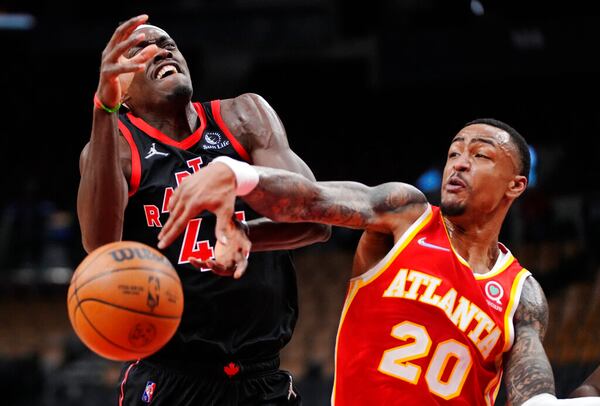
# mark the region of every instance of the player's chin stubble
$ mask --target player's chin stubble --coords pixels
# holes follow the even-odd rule
[[[193,91],[192,87],[186,84],[179,84],[175,86],[174,86],[169,96],[170,101],[175,101],[181,99],[186,100],[191,98],[192,97]]]
[[[446,203],[442,202],[440,206],[441,211],[443,215],[451,217],[454,216],[458,216],[464,214],[466,207],[464,204],[458,203]]]

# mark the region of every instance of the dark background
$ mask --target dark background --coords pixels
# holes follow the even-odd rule
[[[87,2],[60,0],[52,1],[0,1],[0,156],[2,191],[0,199],[0,332],[6,391],[32,396],[28,401],[16,395],[10,404],[110,404],[102,391],[115,382],[115,367],[89,355],[72,336],[62,303],[71,271],[84,256],[75,214],[79,153],[89,138],[93,95],[97,85],[100,54],[119,22],[141,13],[150,14],[150,22],[167,30],[181,49],[191,69],[196,100],[225,99],[247,92],[259,93],[275,108],[287,128],[290,144],[321,180],[356,180],[372,185],[389,181],[415,182],[425,170],[442,168],[450,139],[466,122],[479,117],[496,117],[520,130],[537,152],[537,182],[514,208],[502,233],[503,240],[542,283],[551,304],[551,332],[545,344],[557,374],[559,393],[568,393],[600,359],[597,343],[600,290],[597,276],[600,215],[598,140],[600,129],[597,42],[600,37],[600,14],[585,1],[563,2],[561,6],[541,1],[388,0],[368,2],[333,0],[202,0]],[[308,397],[329,391],[333,339],[356,233],[337,229],[330,243],[298,251],[302,314],[285,362],[305,382],[303,388]],[[310,269],[330,261],[335,294],[325,291]],[[106,367],[107,374],[91,377],[86,363],[73,379],[70,375],[81,360]],[[323,326],[311,320],[311,309],[330,306],[332,316]],[[5,25],[24,17],[31,25],[25,29],[10,29]],[[326,331],[319,340],[304,335],[313,327]],[[66,388],[67,377],[84,389]],[[36,373],[14,373],[20,368]],[[434,203],[438,193],[429,194]]]

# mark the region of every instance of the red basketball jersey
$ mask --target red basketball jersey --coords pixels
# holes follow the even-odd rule
[[[523,284],[530,273],[522,267],[504,246],[500,245],[501,255],[492,270],[485,274],[474,274],[468,264],[452,248],[439,208],[431,206],[408,230],[379,264],[364,274],[351,280],[339,327],[336,348],[335,381],[331,404],[338,406],[361,405],[492,405],[498,392],[502,374],[502,356],[513,345],[514,334],[512,319],[518,304]]]

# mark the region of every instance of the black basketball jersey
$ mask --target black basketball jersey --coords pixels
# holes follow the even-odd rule
[[[184,293],[184,312],[180,326],[174,338],[151,359],[164,364],[177,365],[233,360],[250,360],[274,356],[289,341],[297,318],[297,302],[296,279],[289,251],[251,253],[246,274],[239,280],[218,276],[207,270],[199,270],[190,265],[187,259],[191,256],[207,259],[213,256],[215,216],[204,211],[189,222],[184,232],[172,245],[163,251],[175,267],[182,281]],[[129,200],[125,213],[123,239],[139,241],[156,247],[158,234],[168,217],[168,202],[174,190],[183,179],[211,162],[215,157],[225,155],[235,159],[250,161],[249,155],[226,127],[220,115],[220,101],[193,104],[200,121],[200,127],[184,140],[177,142],[130,113],[119,115],[119,129],[132,149],[132,165]],[[259,216],[239,199],[236,203],[236,214],[240,220],[250,220]]]

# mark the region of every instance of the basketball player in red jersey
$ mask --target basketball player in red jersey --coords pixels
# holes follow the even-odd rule
[[[310,180],[315,179],[307,165],[290,149],[283,126],[274,110],[259,95],[247,94],[228,100],[192,103],[192,84],[187,64],[173,39],[161,28],[145,24],[148,17],[144,15],[130,19],[118,27],[103,52],[90,141],[83,150],[80,161],[81,179],[78,197],[78,211],[84,248],[89,252],[106,243],[123,239],[155,244],[159,230],[168,217],[168,202],[180,182],[219,156],[290,170]],[[250,272],[240,281],[196,269],[190,262],[190,256],[204,261],[212,257],[216,245],[214,232],[215,216],[199,212],[188,222],[186,235],[163,251],[176,268],[184,288],[185,308],[179,329],[171,341],[157,353],[146,359],[128,364],[122,371],[118,406],[150,403],[155,406],[220,405],[298,405],[300,400],[289,373],[279,370],[279,351],[290,339],[298,314],[295,275],[289,252],[285,250],[328,239],[330,228],[317,224],[279,224],[260,218],[240,200],[236,206],[236,218],[248,221],[254,251],[248,260]],[[249,243],[240,254],[245,262]],[[128,109],[119,112],[117,107],[123,102]],[[160,292],[164,299],[168,299],[168,292]],[[219,274],[231,275],[224,269]]]
[[[171,216],[159,235],[159,246],[167,246],[182,229],[188,215],[204,208],[219,214],[217,233],[230,236],[236,233],[231,224],[232,204],[237,193],[258,212],[277,221],[313,221],[365,230],[357,249],[354,269],[339,327],[336,350],[335,380],[332,401],[333,405],[493,405],[503,374],[510,404],[514,406],[569,405],[600,405],[600,398],[556,399],[553,374],[542,344],[548,320],[548,306],[541,287],[498,240],[500,229],[512,202],[526,190],[530,163],[528,147],[523,137],[508,125],[493,119],[480,119],[468,124],[452,139],[443,175],[441,208],[431,206],[419,190],[404,183],[389,183],[373,187],[351,182],[313,182],[285,171],[250,166],[221,159],[184,181],[171,201]],[[387,237],[393,238],[393,248],[387,252]],[[232,243],[224,247],[228,251],[240,250]],[[246,264],[241,260],[236,267],[243,268]]]

